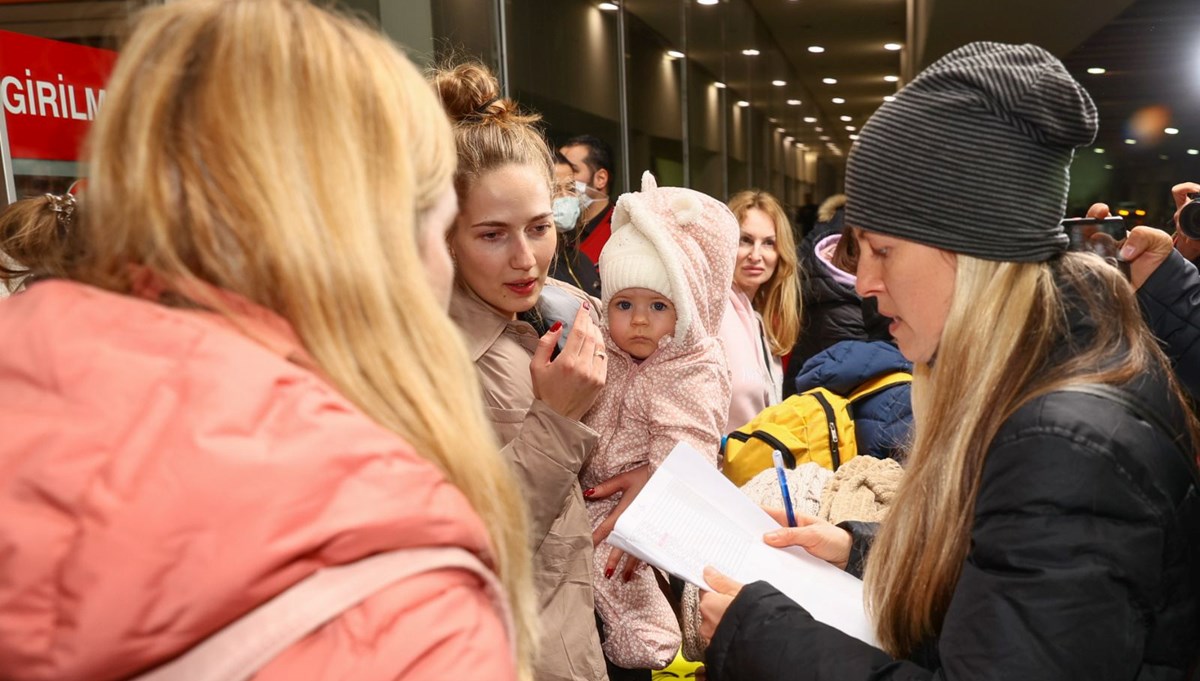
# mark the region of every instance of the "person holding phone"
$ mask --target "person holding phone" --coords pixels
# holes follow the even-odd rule
[[[547,277],[557,244],[552,203],[553,158],[536,124],[539,116],[521,111],[515,102],[500,95],[499,83],[483,64],[467,63],[435,71],[430,77],[454,126],[459,162],[455,179],[460,212],[447,240],[455,265],[455,285],[449,313],[464,334],[482,384],[486,409],[504,456],[518,473],[531,523],[531,545],[542,635],[533,675],[539,681],[600,681],[607,677],[595,621],[592,579],[592,532],[577,476],[596,442],[598,433],[579,422],[596,400],[605,382],[607,359],[591,300],[580,290]],[[575,311],[568,335],[562,319],[550,320],[542,313],[550,308]],[[552,291],[562,294],[553,306],[538,305]]]
[[[1200,474],[1197,470],[1198,427],[1160,349],[1139,314],[1132,288],[1116,269],[1093,257],[1068,252],[1061,221],[1074,149],[1093,142],[1098,123],[1093,101],[1057,58],[1035,46],[972,42],[932,64],[870,118],[847,159],[847,219],[861,247],[856,286],[863,297],[875,297],[903,354],[914,363],[914,429],[903,482],[883,523],[839,527],[800,518],[796,527],[767,535],[773,546],[795,545],[865,578],[865,600],[882,647],[877,649],[822,623],[765,582],[743,586],[710,569],[705,576],[713,590],[702,598],[709,680],[885,679],[1184,680],[1200,659]],[[1028,209],[999,217],[990,206],[1019,203]],[[972,200],[980,186],[990,187],[988,205]]]

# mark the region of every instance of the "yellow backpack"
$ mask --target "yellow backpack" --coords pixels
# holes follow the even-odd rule
[[[865,382],[849,395],[845,397],[819,387],[791,396],[779,404],[765,409],[747,424],[728,435],[723,444],[724,475],[739,487],[761,472],[772,467],[772,451],[780,450],[788,469],[807,462],[815,462],[832,471],[858,454],[852,408],[856,403],[894,385],[912,382],[911,374],[904,372],[892,372]]]

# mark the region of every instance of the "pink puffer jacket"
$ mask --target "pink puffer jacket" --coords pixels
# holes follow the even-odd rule
[[[677,315],[676,333],[664,337],[655,352],[639,364],[615,344],[604,325],[609,361],[605,390],[584,422],[599,433],[599,446],[580,476],[585,489],[591,487],[647,462],[654,471],[679,441],[686,442],[716,462],[721,438],[727,422],[731,397],[731,378],[722,341],[718,336],[732,280],[739,232],[738,223],[725,204],[696,191],[678,188],[657,188],[647,172],[641,192],[620,196],[613,217],[613,230],[638,229],[654,245],[666,267]],[[624,668],[662,668],[672,660],[681,643],[679,626],[651,571],[642,567],[629,583],[603,574],[612,547],[605,542],[597,547],[594,560],[597,606],[604,624],[606,655]],[[587,503],[593,529],[603,521],[619,500],[620,495]]]
[[[261,308],[230,298],[256,343],[216,315],[170,308],[72,283],[49,280],[0,303],[0,325],[5,343],[0,363],[0,676],[15,681],[105,681],[125,678],[166,661],[323,566],[343,564],[382,551],[408,547],[461,546],[490,561],[486,530],[459,491],[400,438],[374,423],[319,377],[286,322]],[[362,602],[291,648],[257,674],[258,681],[439,679],[515,677],[506,637],[478,578],[462,571],[438,571],[399,582]]]

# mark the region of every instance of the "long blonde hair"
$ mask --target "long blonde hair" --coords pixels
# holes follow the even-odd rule
[[[1052,263],[1001,263],[958,255],[955,291],[933,366],[922,364],[915,366],[913,394],[914,430],[905,479],[872,547],[866,571],[867,598],[884,648],[897,657],[909,654],[924,640],[938,634],[969,549],[974,507],[988,448],[1003,422],[1027,401],[1068,384],[1089,382],[1121,385],[1151,370],[1165,375],[1179,404],[1185,403],[1162,352],[1141,319],[1131,286],[1111,267],[1095,256],[1069,253]],[[1052,351],[1070,342],[1065,291],[1077,297],[1085,315],[1106,321],[1096,326],[1095,336],[1064,362],[1050,362]],[[1196,443],[1196,422],[1188,413],[1188,431]]]
[[[775,238],[778,257],[776,268],[772,276],[757,292],[752,302],[754,307],[763,317],[765,329],[772,354],[780,356],[790,353],[799,335],[803,310],[799,286],[799,266],[795,242],[790,223],[777,199],[768,192],[753,189],[740,192],[729,200],[728,205],[740,225],[750,209],[762,210],[775,224]]]
[[[109,83],[105,103],[86,144],[91,174],[81,225],[86,252],[71,276],[117,292],[131,291],[131,264],[156,272],[178,292],[191,292],[199,281],[233,292],[280,315],[290,323],[326,379],[372,419],[405,439],[462,491],[489,530],[498,574],[515,606],[519,673],[529,679],[535,621],[525,511],[513,473],[502,459],[483,411],[477,376],[458,332],[430,288],[418,245],[422,213],[432,207],[453,176],[456,158],[450,127],[428,85],[396,48],[376,32],[301,0],[183,0],[149,8],[142,13]]]

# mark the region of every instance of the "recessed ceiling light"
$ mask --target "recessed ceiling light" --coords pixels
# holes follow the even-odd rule
[[[1087,69],[1087,73],[1094,75],[1102,75],[1106,73],[1106,69],[1101,67],[1094,67]]]
[[[813,129],[817,132],[823,132],[823,127],[818,126]]]
[[[853,119],[852,118],[851,116],[844,115],[839,118],[844,122],[849,122]]]
[[[896,99],[896,97],[891,95],[887,95],[882,99],[886,102],[894,102]]]
[[[788,99],[786,103],[791,106],[798,106],[802,104],[801,100],[797,99]]]
[[[1114,166],[1110,165],[1106,165],[1105,164],[1104,169],[1108,170],[1112,170]]]
[[[677,50],[668,50],[666,54],[669,57],[673,59],[679,59],[685,57],[684,53]]]
[[[740,100],[736,103],[738,107],[740,107],[745,108],[750,106],[749,102],[745,100]]]
[[[761,53],[756,49],[751,48],[742,50],[742,54],[746,56],[757,56]]]
[[[844,126],[847,131],[853,132],[857,130],[858,129],[854,126]]]
[[[794,141],[794,137],[790,136],[785,136],[783,139],[783,143],[786,145],[790,144]]]
[[[884,45],[884,49],[890,51],[898,51],[902,49],[903,45],[896,43],[888,43]]]
[[[850,140],[857,140],[859,139],[859,135],[855,134],[848,135]]]
[[[1187,152],[1190,155],[1200,155],[1200,150],[1196,149],[1188,149]]]
[[[821,46],[814,45],[807,48],[808,52],[816,54],[820,54],[825,52],[825,48]]]
[[[832,98],[832,103],[837,104],[844,104],[845,100],[844,99],[839,97]]]
[[[717,5],[719,0],[697,0],[698,4],[703,5]]]
[[[834,78],[828,77],[827,78],[823,78],[822,81],[824,84],[831,85],[837,84],[838,81]]]
[[[771,118],[768,118],[769,123],[774,124],[775,124],[778,122],[776,118],[773,117],[769,117]]]
[[[782,87],[787,85],[786,81],[776,79],[778,80],[772,80],[772,85],[778,87]]]
[[[1169,160],[1169,157],[1166,155],[1160,155],[1159,158],[1164,161]]]
[[[825,141],[828,142],[831,138],[828,136],[824,136],[824,135],[819,138],[821,141]]]
[[[1136,140],[1129,138],[1131,139],[1125,139],[1125,144],[1129,145],[1133,145],[1137,144]]]
[[[1169,127],[1164,129],[1164,133],[1168,135],[1175,135],[1179,134],[1179,130],[1177,128]]]
[[[786,131],[785,129],[781,127],[777,127],[775,131],[781,134],[785,133]]]
[[[618,5],[612,2],[601,2],[598,6],[599,9],[607,11],[614,11],[619,9]]]
[[[1098,154],[1102,154],[1105,153],[1105,149],[1097,147],[1093,149],[1094,153]]]
[[[817,122],[817,119],[814,117],[806,117],[802,120],[806,123],[812,124]]]
[[[714,82],[714,87],[719,89],[723,89],[726,87],[725,83],[721,82],[717,81],[719,82]]]
[[[899,77],[894,75],[889,75],[884,77],[885,82],[890,82],[894,83],[899,81]]]

